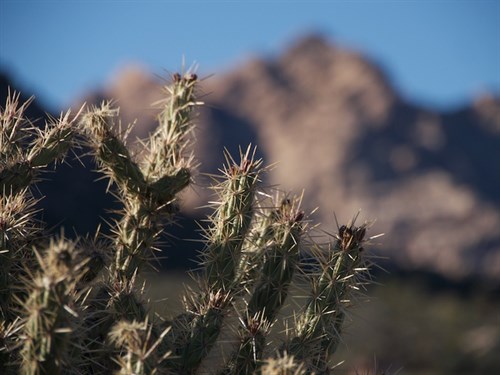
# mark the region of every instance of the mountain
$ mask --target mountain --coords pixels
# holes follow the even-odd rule
[[[297,41],[278,57],[270,59],[253,59],[231,71],[203,80],[201,97],[206,104],[199,114],[197,133],[196,154],[201,163],[200,172],[214,173],[221,166],[223,146],[235,153],[240,145],[255,144],[267,164],[278,163],[266,175],[265,184],[298,193],[304,189],[304,205],[307,210],[319,209],[311,218],[329,232],[335,232],[334,213],[341,222],[346,222],[362,208],[359,220],[376,219],[370,234],[385,233],[376,243],[377,253],[402,269],[431,271],[455,280],[477,275],[500,282],[500,98],[485,95],[468,106],[455,111],[439,112],[406,101],[393,87],[384,71],[362,54],[335,45],[320,36],[312,35]],[[154,128],[155,111],[150,104],[161,97],[162,81],[139,66],[131,66],[118,73],[104,89],[86,97],[87,102],[97,102],[104,98],[117,98],[125,122],[138,119],[134,135],[142,137]],[[208,192],[198,187],[184,197],[185,212],[190,215],[200,215],[194,208],[206,204]],[[196,184],[206,185],[201,174]]]
[[[405,102],[391,86],[384,73],[362,55],[333,46],[323,39],[313,36],[299,41],[278,59],[270,61],[254,61],[222,77],[213,85],[210,105],[236,115],[256,130],[259,145],[268,163],[280,162],[271,174],[270,182],[295,191],[305,188],[304,200],[309,207],[320,207],[320,222],[333,223],[333,212],[345,222],[361,207],[362,217],[378,218],[372,232],[385,232],[380,253],[404,267],[428,269],[456,278],[475,273],[498,278],[500,271],[500,99],[484,97],[469,107],[449,113],[439,113]]]

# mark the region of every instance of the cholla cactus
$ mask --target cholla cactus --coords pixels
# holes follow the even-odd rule
[[[12,322],[16,317],[17,313],[14,308],[16,304],[14,296],[18,296],[23,293],[24,285],[20,280],[19,275],[23,274],[25,269],[30,267],[33,263],[33,258],[30,247],[32,243],[38,239],[40,235],[40,229],[38,224],[34,217],[36,210],[35,206],[36,202],[32,197],[27,189],[23,189],[14,195],[1,195],[0,200],[0,317],[7,322]]]
[[[207,232],[207,244],[203,254],[204,272],[200,280],[200,292],[192,296],[186,307],[188,311],[180,317],[174,327],[172,336],[174,357],[169,363],[175,371],[183,373],[191,373],[196,370],[213,346],[219,335],[223,324],[224,318],[234,298],[241,288],[238,277],[238,267],[241,255],[241,250],[252,219],[255,195],[262,161],[254,159],[254,153],[249,145],[245,153],[241,153],[239,164],[226,153],[227,164],[224,170],[223,181],[215,187],[219,200],[214,214],[210,220],[212,225]]]
[[[29,279],[28,270],[35,270],[38,266],[34,256],[33,247],[43,248],[45,242],[41,225],[35,217],[36,211],[36,203],[31,192],[32,185],[37,181],[42,168],[54,162],[60,161],[74,144],[74,122],[78,114],[72,119],[70,111],[61,115],[59,119],[53,119],[41,130],[34,126],[25,116],[26,109],[33,99],[29,99],[23,103],[20,102],[20,94],[9,92],[5,105],[0,111],[0,267],[0,323],[3,328],[4,337],[0,346],[0,371],[16,371],[12,364],[20,361],[17,350],[20,346],[19,341],[20,323],[24,321],[21,311],[27,297],[35,283]]]
[[[365,270],[364,252],[367,224],[340,226],[334,242],[325,246],[315,244],[309,235],[309,220],[300,207],[300,199],[281,192],[274,197],[259,184],[265,169],[251,146],[240,152],[240,161],[225,152],[226,163],[214,189],[218,196],[206,235],[206,243],[200,255],[202,271],[196,275],[200,286],[185,296],[185,311],[170,321],[162,321],[150,314],[150,303],[144,296],[144,284],[137,284],[142,271],[154,268],[159,241],[179,209],[178,194],[191,183],[194,159],[190,151],[194,109],[202,103],[197,100],[198,76],[173,74],[171,85],[165,86],[166,98],[159,102],[158,128],[132,150],[121,130],[118,110],[109,102],[88,110],[79,120],[78,138],[69,112],[42,130],[37,129],[23,116],[28,102],[20,104],[18,94],[10,95],[2,114],[0,176],[2,195],[0,201],[0,371],[30,374],[76,373],[81,374],[204,374],[204,364],[224,339],[222,332],[232,332],[229,356],[220,356],[209,372],[225,374],[327,374],[331,368],[330,361],[339,343],[346,312],[355,291],[364,281],[359,277]],[[109,180],[109,188],[123,204],[109,236],[98,234],[71,242],[63,239],[46,241],[42,223],[35,221],[36,204],[29,189],[45,166],[62,158],[77,140],[84,139],[102,172]],[[284,341],[272,348],[268,340],[295,280],[304,276],[311,280],[310,298],[288,331]],[[302,254],[309,250],[316,256],[317,272],[309,260],[304,263]]]
[[[30,287],[30,294],[25,304],[26,320],[24,324],[21,373],[29,375],[42,374],[60,374],[70,372],[76,373],[80,364],[79,353],[83,335],[80,324],[82,318],[78,304],[79,295],[76,286],[84,274],[85,262],[77,262],[80,258],[73,243],[61,239],[51,242],[44,255],[37,254],[40,270],[37,274],[32,276],[28,282],[33,284]]]
[[[299,247],[304,228],[303,220],[304,214],[298,207],[297,200],[291,200],[285,197],[278,208],[272,210],[262,222],[265,229],[260,231],[263,238],[257,238],[257,243],[263,247],[257,250],[261,257],[260,277],[256,282],[247,305],[246,312],[241,320],[242,325],[240,343],[233,358],[224,372],[229,373],[253,373],[258,367],[265,348],[265,339],[277,315],[284,304],[288,293],[288,289],[299,262]]]
[[[328,244],[326,249],[318,249],[324,253],[318,257],[321,261],[319,275],[312,277],[312,287],[311,296],[306,307],[297,320],[295,336],[286,343],[286,351],[297,359],[306,363],[308,369],[318,374],[328,373],[329,367],[329,361],[339,344],[347,307],[351,304],[353,296],[363,282],[360,278],[363,272],[367,270],[363,255],[364,249],[363,244],[366,233],[367,223],[358,227],[354,225],[354,221],[349,225],[340,227],[334,244]]]
[[[190,120],[190,114],[194,106],[201,104],[195,100],[196,75],[188,74],[184,77],[175,74],[172,87],[165,87],[170,94],[167,100],[160,102],[164,108],[158,117],[159,125],[156,131],[145,143],[146,157],[139,163],[127,148],[125,139],[117,134],[115,119],[119,110],[111,108],[110,103],[106,103],[83,116],[82,127],[89,135],[89,143],[102,170],[119,189],[119,196],[124,206],[122,219],[116,223],[115,260],[112,268],[116,279],[122,281],[130,279],[136,271],[147,265],[154,259],[155,243],[162,231],[162,226],[176,210],[176,195],[190,183],[191,177],[189,168],[192,158],[187,150],[192,124]]]
[[[136,275],[146,267],[152,267],[155,259],[156,245],[161,235],[164,225],[170,221],[177,209],[176,195],[190,183],[191,174],[189,169],[192,159],[188,149],[190,133],[192,129],[190,114],[195,106],[200,104],[195,98],[195,85],[198,78],[193,74],[187,74],[183,77],[174,74],[173,85],[164,89],[169,93],[167,99],[158,103],[163,107],[158,119],[158,129],[144,142],[143,159],[139,160],[127,147],[126,139],[119,134],[119,127],[116,121],[118,110],[111,107],[110,103],[105,103],[99,108],[94,108],[84,115],[81,124],[83,130],[87,135],[88,142],[101,169],[118,188],[118,196],[123,204],[121,219],[116,221],[112,240],[109,247],[113,252],[108,279],[101,285],[93,303],[97,311],[88,318],[88,325],[91,333],[89,343],[93,350],[106,351],[106,347],[99,343],[108,335],[112,325],[118,320],[143,321],[147,316],[147,308],[141,300],[141,292],[135,285]],[[106,353],[102,358],[109,357]]]
[[[51,163],[62,159],[66,153],[73,145],[75,132],[73,126],[78,114],[71,119],[71,111],[61,115],[59,119],[54,119],[46,125],[45,130],[39,130],[26,119],[25,112],[32,99],[20,104],[20,95],[15,93],[11,95],[9,93],[5,107],[0,112],[1,127],[0,132],[0,148],[1,152],[0,167],[0,189],[3,195],[12,195],[32,184],[37,176],[41,167],[45,167]]]
[[[30,187],[37,179],[42,167],[61,160],[69,149],[73,146],[75,133],[73,126],[75,118],[70,117],[71,111],[61,115],[58,120],[52,119],[43,130],[37,128],[25,117],[25,111],[33,99],[28,99],[25,103],[20,103],[20,93],[9,93],[5,106],[0,111],[0,184],[0,257],[0,315],[8,321],[12,320],[7,309],[12,292],[14,294],[20,285],[17,281],[21,266],[28,267],[33,257],[29,248],[33,243],[40,240],[41,232],[40,227],[35,218],[36,204],[31,193]]]
[[[215,187],[220,201],[216,208],[216,212],[212,219],[212,226],[207,234],[208,239],[203,261],[205,268],[206,282],[209,289],[214,293],[229,293],[232,289],[237,288],[237,269],[241,254],[243,243],[249,229],[252,217],[257,183],[258,183],[262,160],[254,160],[254,155],[250,156],[251,147],[242,155],[239,165],[226,153],[227,165],[225,169],[223,182]]]

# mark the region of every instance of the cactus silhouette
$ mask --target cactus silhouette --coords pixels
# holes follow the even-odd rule
[[[194,159],[191,150],[194,112],[202,104],[198,99],[199,77],[190,72],[172,75],[170,84],[165,86],[165,98],[155,104],[160,108],[157,129],[148,137],[131,148],[126,139],[129,128],[121,129],[118,109],[110,102],[78,111],[73,117],[69,111],[50,121],[42,131],[24,116],[32,98],[21,104],[19,94],[10,92],[1,113],[0,146],[0,261],[0,372],[8,374],[196,374],[201,373],[243,374],[326,374],[331,372],[333,356],[340,342],[345,315],[367,271],[366,252],[368,223],[356,226],[355,221],[337,228],[337,234],[324,246],[313,241],[311,219],[301,208],[301,198],[262,186],[261,179],[266,170],[252,145],[240,150],[240,155],[224,153],[226,161],[212,188],[217,196],[205,235],[206,241],[200,252],[200,272],[194,274],[198,286],[185,294],[185,310],[171,320],[164,321],[151,314],[151,305],[144,295],[144,281],[137,282],[144,271],[155,269],[159,242],[181,208],[178,196],[192,181]],[[102,173],[109,181],[109,189],[121,203],[122,209],[117,213],[109,235],[96,234],[74,240],[65,239],[64,234],[51,235],[37,218],[37,203],[32,193],[45,167],[62,160],[69,150],[78,155],[82,148],[89,149]],[[304,279],[311,283],[309,299],[293,319],[279,318],[295,283]],[[286,338],[272,346],[268,337],[274,330],[277,319],[288,319]],[[222,341],[232,346],[226,355],[220,355],[208,372],[205,365]],[[226,340],[223,332],[231,332],[232,339]]]

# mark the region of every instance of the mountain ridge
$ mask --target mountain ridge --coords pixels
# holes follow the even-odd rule
[[[236,153],[239,145],[257,144],[266,164],[280,163],[265,176],[265,183],[298,193],[305,189],[304,202],[306,209],[321,208],[313,219],[325,224],[324,230],[335,232],[333,213],[342,221],[347,221],[362,207],[362,219],[379,218],[371,233],[386,232],[377,252],[403,268],[431,270],[455,280],[473,275],[499,280],[500,266],[500,166],[495,160],[500,160],[500,98],[486,95],[463,108],[445,113],[420,107],[404,99],[391,84],[386,73],[360,53],[336,46],[320,36],[312,35],[299,40],[280,55],[271,59],[253,59],[232,70],[201,82],[205,104],[199,114],[195,150],[201,162],[200,173],[214,173],[221,166],[223,146]],[[102,91],[89,94],[85,99],[90,104],[109,98],[118,99],[124,123],[138,120],[133,136],[143,137],[153,130],[155,113],[149,104],[161,98],[162,81],[136,66],[121,71]],[[208,193],[200,188],[184,197],[184,206],[188,215],[200,215],[194,208],[206,202]],[[197,184],[204,185],[203,177],[198,177]]]

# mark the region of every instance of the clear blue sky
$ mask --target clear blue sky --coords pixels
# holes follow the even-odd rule
[[[236,66],[249,56],[259,55],[266,57],[278,55],[296,37],[306,32],[319,31],[341,44],[355,48],[381,64],[403,96],[422,104],[451,109],[464,103],[483,90],[500,92],[500,0],[476,0],[322,1],[157,1],[93,0],[85,1],[63,0],[0,0],[0,68],[12,74],[16,82],[37,95],[44,105],[59,110],[85,91],[102,86],[118,68],[130,61],[142,63],[156,74],[179,69],[183,55],[188,63],[195,61],[199,63],[201,74],[217,73]]]

